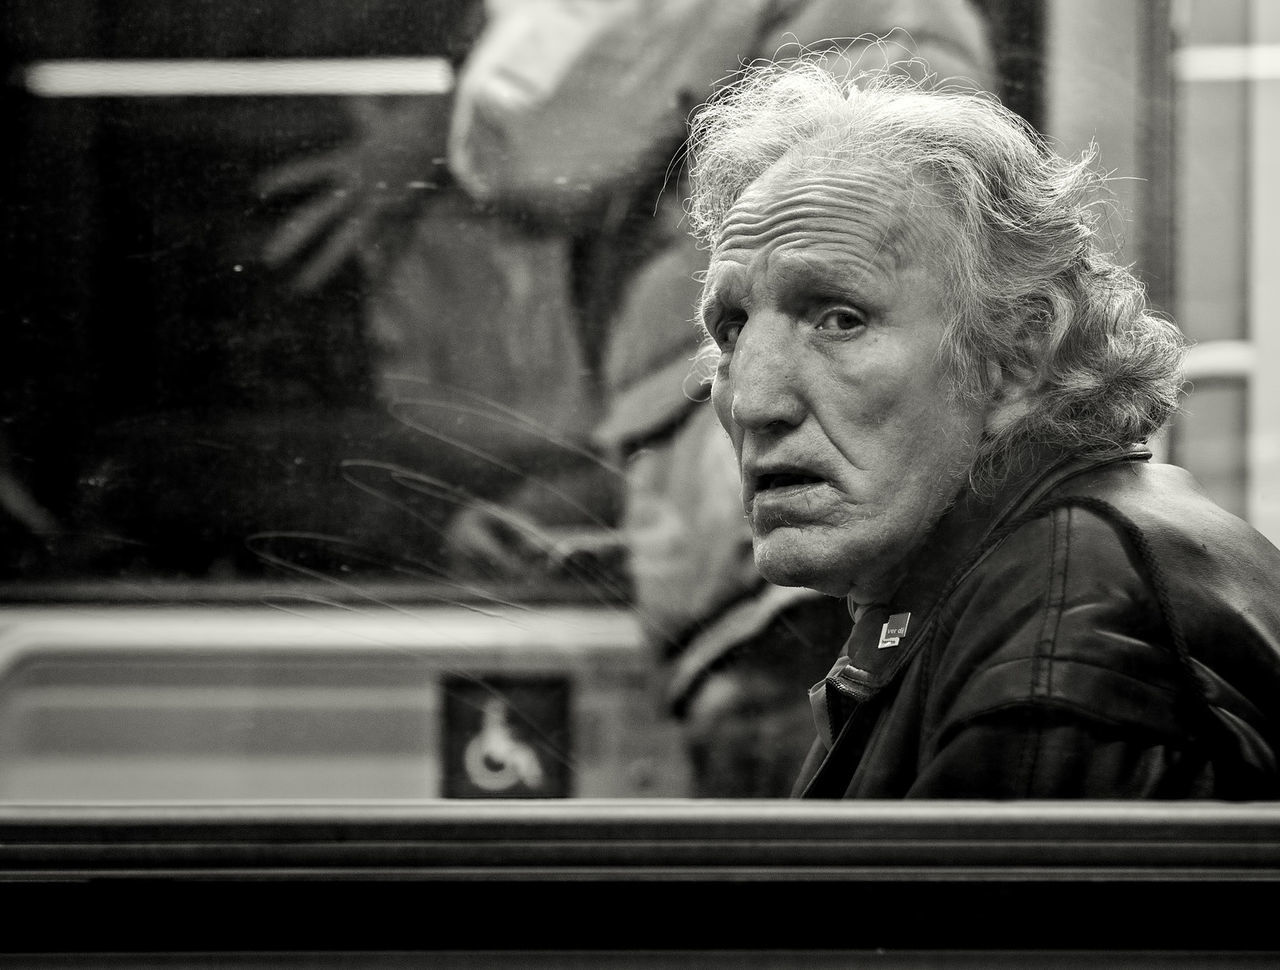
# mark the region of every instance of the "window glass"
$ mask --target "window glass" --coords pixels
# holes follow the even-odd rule
[[[540,151],[560,141],[565,169],[546,180],[570,192],[487,198],[454,167],[449,130],[470,58],[507,5],[469,0],[241,3],[71,0],[57,7],[13,0],[4,15],[3,326],[0,366],[0,800],[323,798],[785,796],[814,731],[805,691],[837,655],[850,621],[843,604],[797,590],[763,589],[752,576],[724,443],[694,372],[698,253],[681,223],[680,123],[708,89],[648,112],[645,87],[627,94],[635,114],[597,145],[544,130]],[[1275,65],[1280,19],[1264,1],[1144,3],[977,2],[992,87],[1069,153],[1098,140],[1103,165],[1116,171],[1117,240],[1161,307],[1196,341],[1187,408],[1157,447],[1192,470],[1222,505],[1280,539],[1280,403],[1258,377],[1280,352],[1266,322],[1275,303]],[[757,56],[789,37],[852,36],[897,25],[848,21],[803,3],[778,5],[774,20],[744,27],[733,58]],[[649,113],[658,134],[620,175],[593,169],[591,151],[617,150]]]

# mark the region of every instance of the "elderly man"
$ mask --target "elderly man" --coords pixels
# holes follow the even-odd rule
[[[994,98],[956,91],[929,91],[888,76],[839,81],[815,62],[760,67],[699,114],[692,137],[694,226],[711,251],[701,310],[715,364],[712,402],[735,447],[757,565],[767,580],[847,598],[856,623],[840,657],[811,694],[819,736],[795,791],[809,797],[1261,798],[1280,793],[1280,551],[1207,499],[1183,470],[1156,463],[1142,445],[1176,409],[1184,344],[1176,328],[1147,309],[1140,283],[1100,252],[1088,199],[1098,180],[1088,163],[1061,160]]]

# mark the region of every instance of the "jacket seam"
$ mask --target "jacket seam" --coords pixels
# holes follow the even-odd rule
[[[1020,774],[1021,782],[1017,788],[1023,797],[1031,797],[1036,768],[1040,759],[1040,751],[1042,744],[1041,733],[1037,725],[1036,730],[1027,732],[1026,736],[1027,740],[1023,755]],[[1034,704],[1028,714],[1033,716],[1035,709]]]
[[[1085,708],[1071,702],[1048,697],[1029,697],[1018,699],[1013,699],[991,704],[949,725],[944,737],[948,738],[969,726],[991,716],[1021,710],[1042,715],[1049,711],[1068,714],[1083,721],[1119,729],[1141,731],[1160,738],[1169,737],[1165,732],[1148,724],[1139,724],[1106,716],[1096,710]],[[1040,732],[1036,732],[1036,742],[1039,746]]]
[[[1179,693],[1177,689],[1160,686],[1142,678],[1121,672],[1106,664],[1085,659],[1070,658],[1057,661],[1066,664],[1097,669],[1173,697],[1177,697]],[[980,673],[987,673],[996,671],[1003,667],[1026,662],[1035,658],[1029,657],[1016,657],[987,665],[980,668]],[[1040,695],[1029,693],[1026,697],[1016,699],[1019,702],[1037,699]],[[1044,699],[1054,700],[1051,694],[1043,695]]]
[[[1044,614],[1033,652],[1029,673],[1028,696],[1031,701],[1026,717],[1031,721],[1025,734],[1026,742],[1021,760],[1020,783],[1015,790],[1019,791],[1022,797],[1030,797],[1033,793],[1037,767],[1040,762],[1043,740],[1036,711],[1038,700],[1052,696],[1050,688],[1053,649],[1061,613],[1061,604],[1064,600],[1062,554],[1059,516],[1055,513],[1051,517],[1049,565],[1044,598]]]
[[[1049,574],[1044,598],[1045,612],[1033,653],[1030,692],[1031,696],[1046,697],[1052,696],[1052,668],[1057,637],[1066,596],[1067,558],[1069,539],[1066,534],[1069,523],[1064,523],[1060,513],[1056,510],[1051,517],[1051,540]]]

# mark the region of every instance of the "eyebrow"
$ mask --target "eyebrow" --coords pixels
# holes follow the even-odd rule
[[[715,278],[709,276],[699,299],[697,307],[697,319],[706,327],[713,318],[723,311],[726,302],[722,297],[726,288],[722,283],[718,286]],[[742,289],[735,285],[732,289]]]
[[[772,280],[780,291],[798,291],[828,297],[853,297],[891,277],[903,268],[904,262],[896,248],[876,250],[869,258],[856,258],[846,253],[828,254],[817,248],[809,251],[777,254],[769,270]],[[886,252],[890,258],[883,258]]]
[[[828,295],[838,295],[836,291],[842,293],[876,273],[883,272],[883,268],[874,262],[867,266],[854,266],[855,261],[845,258],[826,258],[819,254],[779,255],[777,265],[771,271],[779,285],[788,290],[818,291]]]

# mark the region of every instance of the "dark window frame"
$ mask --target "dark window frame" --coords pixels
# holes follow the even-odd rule
[[[0,901],[7,916],[3,950],[28,953],[253,952],[535,952],[701,951],[990,953],[1006,959],[1016,952],[1280,953],[1280,934],[1264,913],[1280,885],[1280,805],[1047,803],[533,802],[497,805],[477,802],[218,806],[0,807]]]

